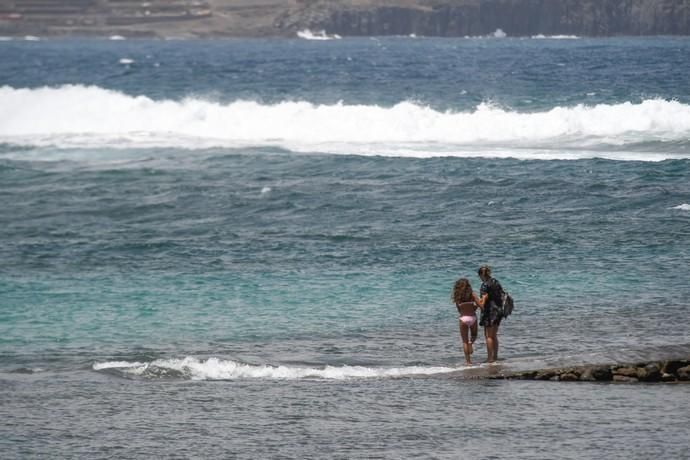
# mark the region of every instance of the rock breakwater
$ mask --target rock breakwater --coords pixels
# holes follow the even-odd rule
[[[522,380],[560,381],[567,382],[603,382],[636,383],[640,382],[651,383],[669,383],[690,382],[690,359],[674,359],[670,360],[642,362],[626,364],[590,365],[512,372],[501,372],[485,377],[489,379]]]

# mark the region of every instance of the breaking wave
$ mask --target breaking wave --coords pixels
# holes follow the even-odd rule
[[[137,362],[117,361],[98,363],[93,363],[93,370],[110,372],[125,377],[158,378],[179,378],[195,380],[275,379],[317,379],[340,380],[356,378],[381,378],[400,377],[414,375],[430,375],[454,372],[463,368],[410,366],[406,367],[376,368],[360,366],[327,366],[320,368],[244,364],[236,361],[213,358],[202,360],[192,357],[188,357],[181,359],[161,359],[148,362]]]
[[[551,35],[537,34],[539,35],[534,35],[530,38],[535,39],[542,39],[563,40],[576,40],[580,38],[579,36],[573,35]]]
[[[328,40],[341,39],[342,37],[336,34],[332,35],[328,35],[324,30],[313,32],[309,29],[305,29],[297,32],[297,37],[308,40],[317,40],[321,41]]]
[[[519,112],[485,102],[468,111],[442,111],[411,102],[401,102],[393,106],[336,104],[322,105],[291,100],[270,105],[241,100],[225,103],[197,98],[179,100],[155,100],[145,96],[134,96],[93,86],[69,85],[31,89],[0,88],[0,143],[25,146],[52,146],[60,148],[126,148],[173,147],[187,149],[222,147],[270,146],[301,152],[311,152],[421,157],[444,156],[500,156],[523,158],[565,159],[599,157],[618,159],[653,160],[690,157],[690,106],[673,100],[651,99],[637,103],[561,106],[538,112]]]

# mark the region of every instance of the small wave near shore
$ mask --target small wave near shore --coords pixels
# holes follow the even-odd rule
[[[339,366],[309,367],[253,365],[213,357],[203,360],[193,357],[187,357],[180,359],[161,359],[145,362],[112,361],[94,363],[92,367],[94,371],[102,371],[129,378],[178,378],[196,380],[272,379],[277,380],[317,379],[332,380],[343,380],[355,378],[385,378],[449,373],[462,369],[451,367],[410,366],[381,368],[376,368],[361,366]]]

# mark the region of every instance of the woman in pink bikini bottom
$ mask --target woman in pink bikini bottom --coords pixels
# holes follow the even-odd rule
[[[456,281],[452,293],[452,300],[455,304],[459,315],[459,321],[460,333],[463,344],[463,350],[467,365],[472,365],[471,358],[473,351],[473,344],[476,340],[477,336],[477,324],[476,309],[480,307],[476,304],[477,298],[472,289],[468,279],[462,278]]]

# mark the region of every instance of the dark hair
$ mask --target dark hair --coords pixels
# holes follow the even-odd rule
[[[465,302],[469,302],[473,300],[472,293],[472,288],[468,279],[464,278],[456,280],[451,296],[451,298],[454,303],[459,304]]]
[[[491,277],[491,268],[487,265],[482,265],[478,270],[478,274],[480,278]]]

